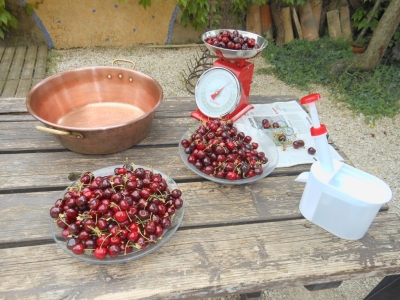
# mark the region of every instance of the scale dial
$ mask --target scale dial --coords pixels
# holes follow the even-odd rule
[[[205,115],[212,118],[216,118],[224,116],[235,110],[239,103],[241,95],[241,85],[238,79],[233,72],[226,68],[220,67],[213,67],[204,72],[200,77],[195,88],[195,95],[196,103],[200,111]]]

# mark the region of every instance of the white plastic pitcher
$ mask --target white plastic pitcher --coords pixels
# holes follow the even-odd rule
[[[372,175],[350,166],[340,161],[333,161],[334,173],[327,172],[321,168],[320,162],[315,162],[312,166],[310,172],[303,172],[295,181],[306,182],[305,190],[304,190],[299,207],[302,214],[306,219],[337,236],[344,239],[353,240],[359,239],[363,237],[383,204],[389,202],[392,197],[392,192],[389,186],[380,179]]]
[[[308,104],[310,109],[313,125],[310,129],[311,134],[314,138],[317,150],[318,161],[312,165],[310,172],[303,172],[295,181],[306,182],[305,189],[302,196],[299,208],[303,216],[308,220],[337,236],[341,238],[352,240],[360,239],[364,236],[382,205],[390,201],[392,197],[392,192],[389,186],[380,179],[372,175],[350,166],[342,162],[332,160],[330,154],[326,135],[327,130],[324,124],[320,124],[315,102],[321,98],[319,94],[311,94],[301,99],[301,104]]]

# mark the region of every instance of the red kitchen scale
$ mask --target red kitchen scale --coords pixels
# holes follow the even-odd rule
[[[212,67],[204,72],[200,77],[195,88],[195,98],[198,109],[191,113],[192,117],[199,120],[204,120],[221,118],[235,121],[254,107],[248,103],[250,92],[250,87],[254,70],[254,63],[247,61],[259,55],[269,42],[266,39],[258,35],[244,31],[237,31],[243,36],[254,38],[260,47],[256,49],[246,50],[233,50],[216,47],[205,42],[208,38],[217,36],[221,30],[208,31],[202,35],[202,39],[211,54],[217,55],[218,59],[214,62]]]

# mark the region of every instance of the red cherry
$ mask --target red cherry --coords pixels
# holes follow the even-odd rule
[[[167,210],[166,206],[164,205],[166,204],[160,203],[158,206],[158,214],[161,216],[165,215],[165,214]]]
[[[93,253],[94,253],[94,255],[97,259],[104,260],[107,255],[107,248],[103,247],[99,247],[95,249]]]
[[[126,211],[117,211],[114,215],[115,220],[119,223],[121,223],[125,222],[128,218],[128,213],[127,215]]]
[[[160,237],[163,233],[164,230],[162,226],[161,225],[157,225],[155,229],[155,232],[154,232],[157,237]]]
[[[68,236],[70,235],[69,229],[68,228],[64,228],[62,232],[62,235],[65,239],[69,237]]]
[[[108,226],[108,223],[106,219],[99,219],[97,223],[97,227],[101,230],[105,230]]]
[[[114,174],[117,175],[122,175],[126,174],[127,170],[124,168],[115,168],[114,170]]]
[[[128,240],[132,242],[136,242],[138,239],[140,235],[138,232],[139,231],[133,231],[129,232],[127,236]]]
[[[176,209],[180,209],[183,205],[183,200],[180,198],[175,198],[174,201],[174,206]]]
[[[156,226],[154,222],[150,221],[146,223],[144,227],[144,228],[146,231],[146,232],[150,233],[154,233],[156,229]]]
[[[117,236],[114,236],[110,237],[110,244],[113,245],[119,245],[121,241],[121,239]]]
[[[120,251],[120,249],[119,245],[118,245],[114,244],[116,245],[112,245],[107,249],[107,253],[108,253],[110,257],[115,257],[119,255]]]
[[[97,239],[97,242],[96,242],[99,247],[106,247],[109,245],[110,241],[110,240],[107,235],[103,235]]]
[[[232,171],[231,171],[227,173],[226,178],[226,179],[231,180],[236,180],[238,176],[237,173],[236,173]]]
[[[249,136],[245,136],[244,141],[245,143],[249,144],[252,140],[253,139]]]
[[[77,244],[72,247],[72,252],[75,254],[79,255],[84,253],[85,248],[84,244],[80,243]]]
[[[255,46],[256,42],[254,38],[249,38],[247,42],[248,47],[252,47],[251,48]]]

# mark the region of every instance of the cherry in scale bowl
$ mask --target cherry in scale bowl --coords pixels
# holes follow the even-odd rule
[[[265,177],[271,173],[275,168],[278,162],[279,156],[275,143],[268,137],[259,130],[243,124],[215,119],[204,122],[194,130],[190,130],[182,136],[179,146],[180,157],[187,167],[195,173],[209,180],[224,184],[243,184],[253,182]]]
[[[62,195],[50,210],[51,222],[51,231],[54,239],[60,248],[70,255],[83,261],[99,264],[110,264],[124,262],[140,258],[156,250],[168,241],[174,234],[182,222],[185,206],[182,194],[175,181],[162,172],[142,166],[125,164],[125,165],[110,166],[105,168],[83,174],[80,179],[64,190]]]
[[[229,59],[248,59],[253,58],[260,54],[268,44],[268,40],[261,36],[250,32],[231,29],[219,29],[206,32],[201,37],[206,47],[210,52],[212,54],[222,55],[222,57]]]

